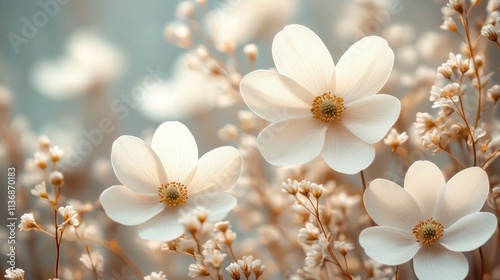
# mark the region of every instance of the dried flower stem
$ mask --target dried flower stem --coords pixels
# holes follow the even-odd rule
[[[86,252],[89,258],[91,265],[94,278],[97,280],[99,279],[99,273],[97,272],[96,265],[93,260],[90,251],[90,247],[86,244],[84,244]],[[75,234],[79,241],[83,244],[82,239],[77,230],[75,230]]]
[[[452,158],[459,164],[462,169],[466,168],[465,167],[465,166],[461,161],[460,159],[459,159],[446,149],[439,143],[438,146],[438,148],[445,152],[447,154]]]
[[[54,186],[55,199],[53,204],[52,205],[54,214],[54,218],[55,236],[54,236],[56,247],[56,251],[55,272],[55,278],[59,278],[59,269],[60,251],[61,243],[65,227],[65,226],[61,227],[60,233],[59,235],[58,216],[58,211],[57,207],[58,201],[60,197],[61,191],[61,186]]]
[[[311,211],[311,210],[304,206],[316,219],[326,240],[330,243],[330,240],[331,234],[326,232],[326,231],[322,222],[321,221],[319,211],[319,199],[318,201],[317,199],[315,204],[308,196],[307,198],[314,210],[314,212]],[[328,244],[327,248],[330,255],[334,261],[335,264],[340,268],[343,273],[347,278],[348,279],[352,279],[352,277],[350,273],[348,273],[348,270],[344,269],[335,255],[333,251],[329,245]]]
[[[481,166],[481,168],[484,168],[486,165],[490,160],[494,160],[496,158],[495,156],[500,152],[500,148],[495,151],[496,152],[491,153],[489,157],[485,160]]]
[[[361,169],[360,174],[362,182],[362,184],[365,191],[367,187],[365,178],[364,173],[363,169],[362,171]]]
[[[481,79],[479,74],[478,65],[475,59],[474,54],[474,47],[471,43],[469,28],[468,21],[468,14],[470,13],[464,14],[462,13],[460,18],[462,23],[464,27],[466,42],[468,50],[469,50],[470,56],[474,66],[474,72],[477,79],[478,87],[478,105],[477,109],[475,122],[474,127],[475,129],[478,125],[481,115],[482,92],[482,86]]]
[[[471,140],[472,145],[473,157],[473,166],[476,166],[477,162],[476,148],[475,143],[474,137],[470,126],[467,119],[465,111],[463,105],[462,96],[461,98],[460,90],[462,83],[463,78],[464,74],[461,74],[458,85],[457,94],[457,95],[459,99],[459,106],[451,99],[453,103],[457,108],[458,112],[457,112],[459,116],[463,119],[464,123],[467,128],[467,131]]]
[[[124,252],[116,241],[110,241],[102,240],[97,238],[89,237],[83,237],[82,239],[99,245],[111,251],[112,252],[122,260],[132,271],[135,275],[136,275],[137,279],[142,279],[144,277],[144,273],[139,266],[132,261],[125,252]]]
[[[480,269],[480,275],[479,273],[480,277],[477,279],[483,279],[484,275],[484,260],[483,256],[482,247],[480,247],[478,248],[480,259],[480,264],[481,262]]]

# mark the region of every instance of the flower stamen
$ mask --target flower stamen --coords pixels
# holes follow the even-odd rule
[[[344,106],[342,97],[338,97],[329,93],[324,93],[321,95],[316,97],[313,101],[311,111],[314,118],[323,122],[327,123],[333,120],[341,121],[342,111],[346,109]]]
[[[425,244],[432,244],[436,242],[442,236],[444,232],[444,228],[442,224],[436,221],[431,217],[425,221],[421,221],[416,225],[415,225],[413,229],[413,233],[418,242],[421,242]]]
[[[187,201],[188,197],[187,189],[184,184],[177,182],[168,182],[170,183],[163,184],[158,188],[158,193],[160,197],[160,201],[170,206],[179,206],[183,205]]]

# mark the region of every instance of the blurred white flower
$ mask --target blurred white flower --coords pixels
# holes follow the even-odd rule
[[[104,40],[96,34],[87,30],[80,30],[73,34],[67,41],[64,56],[54,60],[39,61],[34,65],[31,75],[31,80],[33,84],[41,93],[47,97],[56,99],[67,98],[82,94],[107,84],[119,76],[124,66],[124,55],[121,51]]]
[[[407,133],[406,132],[398,133],[396,129],[394,128],[393,127],[384,139],[384,143],[388,146],[391,147],[392,151],[395,151],[396,149],[407,141],[409,137]]]
[[[184,214],[190,213],[198,206],[202,206],[209,210],[209,221],[220,221],[236,204],[236,199],[225,192],[235,185],[240,176],[242,160],[237,149],[228,146],[217,148],[205,154],[198,161],[198,150],[195,140],[187,127],[178,122],[165,122],[155,131],[151,146],[140,139],[132,136],[121,136],[113,143],[111,157],[113,168],[117,177],[124,186],[111,186],[101,194],[100,201],[107,215],[116,222],[126,225],[139,225],[139,235],[144,239],[158,241],[166,241],[174,239],[183,234],[185,228],[179,222],[179,218]]]
[[[474,250],[484,244],[494,233],[497,223],[496,216],[490,213],[479,212],[485,203],[489,189],[488,177],[485,171],[478,167],[467,168],[458,173],[447,182],[438,167],[429,161],[417,161],[409,168],[404,181],[404,188],[384,179],[377,179],[371,182],[364,194],[364,201],[368,214],[379,226],[371,227],[362,231],[359,238],[360,244],[370,258],[387,265],[399,265],[412,259],[415,272],[419,279],[464,279],[468,272],[468,261],[461,252]]]
[[[167,280],[167,278],[165,274],[164,275],[162,271],[157,272],[159,273],[153,272],[151,274],[144,277],[144,280]]]
[[[24,280],[24,275],[25,273],[23,269],[15,268],[17,269],[10,269],[10,268],[5,270],[6,275],[3,276],[7,279],[20,280]]]
[[[217,95],[223,91],[224,81],[218,77],[208,76],[196,71],[190,69],[181,61],[176,64],[173,75],[167,80],[162,80],[151,86],[147,90],[144,95],[139,101],[139,111],[148,118],[155,121],[177,120],[192,117],[207,112],[213,107]]]
[[[264,157],[269,163],[280,166],[304,164],[321,154],[330,167],[337,171],[352,174],[364,169],[371,164],[375,156],[374,144],[383,138],[398,118],[401,104],[397,98],[387,95],[374,95],[384,86],[393,68],[394,54],[384,39],[376,36],[365,37],[350,47],[335,66],[333,61],[326,47],[318,36],[306,27],[298,25],[289,25],[275,36],[272,47],[274,62],[279,73],[262,70],[252,72],[242,79],[241,90],[244,101],[257,115],[274,123],[263,130],[258,137],[259,148]]]
[[[229,1],[221,1],[217,2],[218,8],[207,14],[206,19],[206,25],[215,42],[219,46],[231,42],[239,45],[247,43],[257,36],[269,35],[274,34],[291,19],[296,10],[297,4],[297,0],[272,0],[274,1],[261,0]]]
[[[104,258],[99,251],[94,251],[90,253],[90,255],[86,253],[81,254],[80,260],[88,269],[98,271],[96,272],[100,274],[104,271]]]

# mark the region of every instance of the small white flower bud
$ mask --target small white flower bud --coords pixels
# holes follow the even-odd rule
[[[38,140],[39,146],[41,151],[45,151],[45,152],[49,151],[50,147],[50,140],[47,136],[43,135],[38,138]]]
[[[247,57],[248,57],[251,62],[255,61],[259,54],[257,46],[254,44],[247,44],[244,48],[244,52]]]
[[[193,3],[188,1],[183,1],[185,2],[182,2],[177,5],[176,14],[177,17],[183,19],[190,18],[194,17],[196,13],[195,8]]]
[[[226,125],[219,129],[218,132],[219,139],[226,142],[236,140],[238,137],[238,129],[232,124],[226,124]]]
[[[36,164],[39,168],[44,169],[47,167],[48,161],[49,160],[47,155],[45,153],[41,152],[36,152],[34,157],[35,161]]]
[[[62,186],[62,185],[64,181],[64,176],[61,172],[57,171],[53,171],[50,175],[49,178],[52,184],[59,187]]]

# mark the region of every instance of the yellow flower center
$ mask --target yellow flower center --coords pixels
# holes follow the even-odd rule
[[[183,205],[187,201],[188,197],[187,189],[184,184],[177,182],[168,182],[170,183],[163,184],[158,188],[158,193],[160,197],[160,201],[170,206],[179,206]]]
[[[314,118],[323,122],[327,123],[333,120],[341,121],[342,111],[346,109],[344,106],[343,99],[342,97],[338,97],[329,93],[325,93],[316,97],[313,101],[311,111]]]
[[[442,224],[436,221],[431,217],[425,221],[421,221],[416,225],[415,225],[413,229],[413,233],[418,242],[422,242],[425,244],[432,244],[436,242],[442,236],[444,232],[444,228]]]

